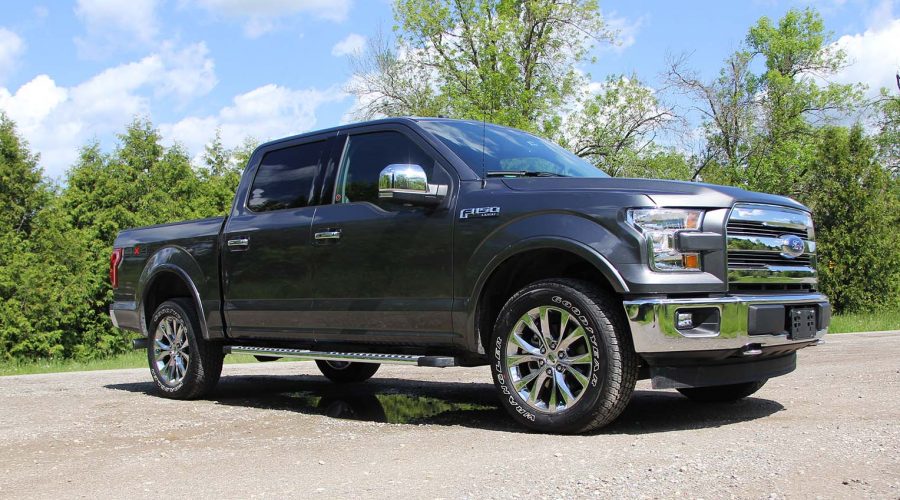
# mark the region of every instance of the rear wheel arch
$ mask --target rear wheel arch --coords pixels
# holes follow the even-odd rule
[[[141,320],[146,332],[149,333],[152,317],[158,306],[168,300],[177,299],[186,299],[192,304],[198,317],[201,334],[204,339],[209,338],[205,315],[196,287],[190,277],[184,270],[169,264],[163,264],[156,268],[146,281],[146,285],[142,289],[140,301]]]
[[[505,302],[522,288],[537,281],[554,278],[570,278],[591,281],[603,290],[616,296],[628,291],[627,285],[607,260],[593,249],[577,241],[561,238],[524,240],[514,249],[509,249],[498,256],[478,282],[474,312],[474,340],[485,353],[489,351],[487,344],[492,337],[494,324]]]

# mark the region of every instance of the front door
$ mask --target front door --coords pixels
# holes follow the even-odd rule
[[[450,314],[452,294],[452,206],[453,180],[425,141],[399,127],[395,129],[351,134],[346,139],[335,181],[326,183],[332,190],[322,195],[323,202],[316,212],[312,226],[316,314],[310,326],[323,338],[345,341],[404,344],[444,344],[453,342]],[[379,198],[378,189],[379,173],[390,164],[419,164],[427,174],[429,184],[448,185],[448,195],[439,207],[410,206],[401,202]]]

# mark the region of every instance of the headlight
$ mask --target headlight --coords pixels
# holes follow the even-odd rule
[[[685,209],[659,209],[630,209],[627,214],[628,222],[640,231],[646,238],[650,255],[650,267],[656,271],[700,271],[700,258],[698,253],[682,253],[675,250],[675,234],[680,231],[693,230],[700,230],[704,211]]]

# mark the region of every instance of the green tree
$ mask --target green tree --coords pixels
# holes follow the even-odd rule
[[[409,64],[404,74],[430,77],[428,86],[417,85],[421,95],[406,100],[420,109],[392,108],[399,114],[420,114],[421,109],[431,113],[438,110],[449,116],[483,119],[532,131],[546,130],[553,126],[556,116],[555,109],[577,90],[584,79],[575,66],[587,57],[588,51],[594,42],[611,40],[613,34],[605,27],[596,0],[396,0],[394,9],[400,44],[397,52],[386,46],[374,54],[376,68],[385,66],[377,63],[380,57],[386,65]],[[380,80],[386,88],[350,90],[364,99],[368,97],[366,90],[375,90],[381,103],[395,95],[404,95],[405,91],[397,92],[397,84],[405,84],[409,79],[403,78],[398,81]]]
[[[876,103],[876,124],[878,128],[876,139],[879,160],[885,168],[889,170],[895,178],[900,176],[900,97],[890,95],[887,89],[881,89],[881,97]]]
[[[537,133],[571,148],[617,176],[627,172],[622,163],[641,163],[653,138],[674,116],[659,102],[657,96],[634,76],[611,75],[602,83],[590,82],[590,77],[579,70],[579,65],[591,60],[590,51],[596,44],[614,42],[615,33],[606,27],[596,0],[396,0],[394,10],[398,40],[392,45],[378,35],[365,53],[352,59],[354,76],[347,90],[358,98],[357,116],[364,118],[383,116],[442,116],[488,121]]]
[[[49,198],[47,187],[42,179],[43,172],[38,165],[39,157],[29,151],[27,143],[18,136],[13,122],[4,113],[0,112],[0,236],[7,236],[11,231],[26,237],[30,234],[32,222],[36,214]]]
[[[857,125],[850,130],[840,127],[827,127],[823,129],[814,159],[819,166],[815,175],[808,178],[807,191],[811,194],[804,200],[813,210],[818,241],[818,260],[821,285],[838,311],[872,310],[887,305],[896,306],[900,301],[900,235],[897,231],[900,206],[896,193],[892,192],[890,176],[876,160],[876,151],[871,139],[866,137],[861,126]]]
[[[685,67],[684,60],[675,60],[668,69],[668,81],[683,92],[695,98],[704,120],[709,160],[699,165],[695,176],[759,191],[802,197],[803,178],[815,168],[816,128],[846,114],[852,107],[861,103],[861,89],[859,85],[823,83],[824,79],[840,71],[846,64],[845,54],[831,43],[831,34],[826,31],[820,15],[813,9],[790,9],[776,24],[764,16],[749,31],[743,47],[727,60],[717,79],[706,83]]]
[[[60,237],[77,249],[84,258],[77,270],[70,273],[74,281],[70,286],[79,289],[85,307],[80,310],[76,325],[71,328],[79,337],[66,343],[65,355],[80,357],[105,355],[127,349],[127,336],[110,325],[107,314],[112,295],[107,276],[109,254],[118,231],[128,228],[195,218],[213,211],[205,197],[198,195],[203,192],[201,180],[191,165],[186,151],[180,146],[164,147],[158,132],[149,121],[136,118],[119,137],[119,144],[111,154],[103,153],[95,142],[84,147],[76,164],[69,172],[66,187],[60,197],[59,206],[68,226]]]
[[[0,238],[0,358],[62,357],[74,355],[86,336],[91,337],[90,350],[102,352],[105,338],[102,334],[96,336],[98,322],[91,319],[93,305],[89,291],[97,276],[88,253],[84,251],[86,240],[70,230],[65,215],[60,209],[57,189],[45,182],[38,164],[39,159],[17,135],[13,123],[4,117],[0,117],[0,170],[2,177],[2,196]],[[108,321],[100,329],[110,331]]]
[[[218,134],[207,149],[204,166],[195,171],[183,146],[163,147],[160,135],[149,121],[136,118],[120,136],[114,152],[104,153],[96,142],[83,147],[63,190],[43,181],[37,155],[31,153],[10,120],[0,116],[0,303],[0,358],[24,359],[62,357],[89,358],[110,355],[128,348],[128,335],[112,327],[107,314],[112,295],[108,282],[108,260],[113,241],[120,229],[226,213],[243,168],[257,143],[251,139],[233,150],[225,149]]]
[[[78,162],[68,173],[67,186],[63,194],[63,204],[74,228],[94,231],[96,239],[110,246],[119,230],[133,227],[199,217],[203,211],[203,199],[196,196],[200,189],[200,180],[190,164],[189,156],[180,145],[164,148],[159,133],[148,120],[135,119],[119,137],[119,145],[112,154],[103,153],[97,143],[87,145],[82,149]]]
[[[647,176],[668,178],[673,175],[683,178],[684,173],[676,173],[658,161],[662,151],[653,141],[657,132],[662,131],[668,124],[677,122],[676,118],[657,98],[652,89],[643,85],[635,74],[630,77],[610,76],[596,92],[587,92],[578,99],[574,110],[563,118],[558,140],[564,147],[589,160],[610,175],[636,177]],[[670,151],[664,154],[671,159],[677,152]]]
[[[229,211],[244,168],[249,160],[251,154],[258,144],[254,138],[246,138],[243,144],[233,149],[226,148],[222,142],[220,130],[217,130],[213,140],[205,146],[203,157],[204,164],[199,173],[203,198],[201,212],[203,216],[213,216],[226,215]]]

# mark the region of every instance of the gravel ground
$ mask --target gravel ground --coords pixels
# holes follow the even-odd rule
[[[517,498],[620,497],[761,498],[806,497],[900,498],[900,336],[900,332],[830,336],[826,345],[801,351],[797,372],[771,381],[753,397],[735,404],[695,404],[670,391],[653,391],[642,381],[629,407],[614,425],[589,436],[547,436],[520,431],[497,405],[487,368],[439,369],[384,367],[367,383],[345,390],[323,380],[312,363],[266,363],[226,366],[218,390],[209,401],[179,402],[154,397],[148,370],[123,370],[9,377],[0,378],[0,498],[141,497],[249,498],[253,497],[356,498]]]

